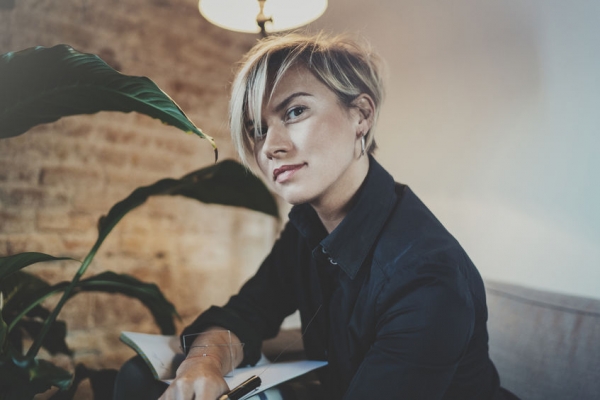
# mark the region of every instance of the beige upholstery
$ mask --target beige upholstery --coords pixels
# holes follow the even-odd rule
[[[486,287],[489,316],[488,325],[490,336],[490,355],[499,372],[502,386],[508,389],[524,400],[551,399],[564,400],[572,399],[583,400],[600,399],[600,300],[589,299],[535,290],[519,286],[486,281]]]

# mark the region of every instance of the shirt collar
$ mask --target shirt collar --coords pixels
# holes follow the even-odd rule
[[[368,173],[357,194],[356,202],[348,214],[330,235],[326,231],[313,208],[307,203],[295,206],[291,210],[289,216],[291,222],[305,238],[313,250],[313,256],[317,252],[324,252],[333,264],[337,264],[351,279],[355,277],[360,267],[366,258],[397,200],[394,180],[373,157],[369,156],[370,164]]]

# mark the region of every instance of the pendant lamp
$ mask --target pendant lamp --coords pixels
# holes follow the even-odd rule
[[[202,16],[210,22],[220,27],[234,31],[263,34],[294,29],[307,24],[315,20],[323,14],[327,7],[327,0],[199,0],[199,9]]]

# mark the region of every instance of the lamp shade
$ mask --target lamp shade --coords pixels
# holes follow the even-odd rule
[[[257,16],[260,11],[259,0],[199,0],[199,9],[202,16],[210,22],[223,28],[240,32],[259,33],[260,29],[257,23]],[[264,15],[272,18],[272,22],[266,22],[265,27],[267,33],[292,29],[305,25],[321,16],[327,7],[327,0],[267,0],[264,4]]]

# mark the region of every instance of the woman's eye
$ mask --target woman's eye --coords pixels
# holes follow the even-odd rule
[[[305,107],[297,106],[299,107],[294,107],[289,110],[286,115],[286,120],[289,120],[297,118],[304,112],[306,108]]]

